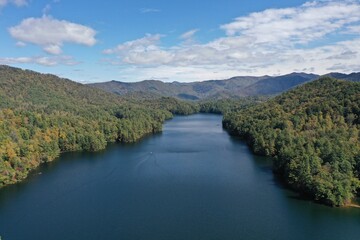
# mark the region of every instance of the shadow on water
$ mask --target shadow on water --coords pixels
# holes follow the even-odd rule
[[[333,209],[313,203],[291,191],[285,185],[272,171],[272,162],[270,158],[253,155],[250,149],[243,140],[229,135],[221,129],[219,116],[207,115],[196,115],[185,117],[177,117],[165,124],[164,132],[145,137],[141,142],[128,144],[118,143],[111,144],[102,152],[75,152],[62,154],[61,158],[50,163],[44,164],[25,181],[0,190],[0,234],[4,240],[19,239],[50,239],[54,240],[67,239],[72,240],[119,239],[176,240],[184,239],[195,240],[200,239],[289,240],[358,240],[359,213],[350,209]]]
[[[11,188],[17,188],[23,186],[25,186],[42,174],[51,172],[52,171],[57,170],[58,166],[67,163],[78,162],[80,158],[82,162],[88,162],[101,161],[102,157],[107,155],[106,154],[114,149],[118,149],[120,147],[124,149],[131,149],[135,148],[144,141],[148,139],[154,138],[161,137],[163,133],[161,132],[156,132],[158,133],[148,134],[144,136],[137,142],[132,142],[128,143],[118,142],[108,143],[105,149],[93,152],[91,151],[83,151],[65,152],[61,153],[59,157],[55,158],[52,162],[46,162],[42,163],[39,167],[33,170],[29,173],[27,178],[17,183],[3,187],[0,192],[0,198],[3,190]]]
[[[312,197],[306,194],[303,194],[293,190],[285,181],[281,176],[273,171],[273,165],[272,158],[254,154],[254,153],[248,145],[245,140],[239,137],[235,136],[230,136],[232,142],[239,145],[246,146],[248,152],[252,155],[252,159],[254,167],[264,173],[272,176],[268,181],[270,185],[274,186],[279,189],[281,189],[284,196],[289,199],[301,202],[309,203],[314,204],[318,206],[329,208],[333,208],[333,207],[326,205],[312,199]],[[360,203],[360,197],[354,201],[355,205]],[[224,131],[227,130],[223,127]]]
[[[95,152],[78,151],[76,152],[67,152],[63,153],[52,161],[43,163],[37,168],[33,170],[28,174],[27,178],[17,183],[6,186],[0,189],[0,208],[6,204],[8,200],[19,194],[24,194],[30,188],[32,184],[47,178],[47,176],[59,171],[59,168],[64,168],[68,167],[70,168],[72,164],[79,164],[79,159],[81,159],[80,161],[86,164],[91,164],[102,160],[106,153],[113,148],[117,148],[119,143],[110,143],[106,149]]]

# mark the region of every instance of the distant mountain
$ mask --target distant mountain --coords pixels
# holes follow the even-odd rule
[[[103,90],[121,95],[140,95],[146,93],[146,97],[153,96],[165,96],[174,97],[187,100],[212,99],[219,99],[233,97],[239,97],[265,95],[273,95],[281,93],[302,84],[318,79],[321,75],[302,73],[292,73],[287,75],[277,76],[263,76],[259,77],[245,76],[239,76],[224,80],[211,80],[199,82],[185,83],[175,82],[167,83],[156,80],[146,80],[139,82],[132,83],[116,81],[90,84],[92,86]],[[325,75],[335,78],[352,81],[360,81],[360,73],[343,74],[341,73],[330,73]]]
[[[188,100],[196,100],[206,98],[219,98],[235,96],[243,89],[267,77],[235,77],[225,80],[212,80],[200,82],[186,83],[175,82],[167,83],[155,80],[148,80],[132,83],[113,81],[101,83],[89,84],[92,86],[103,90],[121,95],[124,95],[136,92],[143,92],[163,96],[175,97]]]
[[[327,76],[338,79],[351,81],[358,82],[360,81],[360,72],[348,74],[345,74],[333,72],[333,73],[326,74],[326,76]]]
[[[294,87],[319,78],[319,75],[302,73],[291,73],[291,74],[280,76],[274,77],[270,77],[257,82],[246,88],[241,92],[245,95],[272,95],[284,92]]]

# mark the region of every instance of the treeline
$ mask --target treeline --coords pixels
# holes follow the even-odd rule
[[[360,144],[359,140],[360,120],[360,84],[332,79],[325,77],[311,83],[304,85],[268,101],[239,111],[226,114],[224,118],[223,125],[233,134],[246,139],[248,143],[256,154],[274,157],[273,163],[274,171],[282,177],[289,186],[298,191],[308,195],[317,201],[334,206],[344,206],[350,204],[359,191],[360,185]]]
[[[149,108],[155,108],[165,110],[171,112],[172,114],[179,115],[188,115],[196,113],[198,113],[200,109],[198,104],[191,102],[187,102],[183,101],[170,97],[159,97],[150,99],[149,98],[145,99],[140,98],[133,100],[137,103],[144,107]]]
[[[224,114],[241,110],[260,103],[265,101],[270,98],[266,96],[257,96],[253,97],[232,98],[213,100],[203,100],[198,103],[199,112],[204,113]]]
[[[216,100],[197,102],[184,102],[173,98],[150,95],[135,95],[123,97],[51,75],[4,66],[0,66],[0,187],[14,183],[26,177],[30,171],[42,163],[54,160],[62,152],[83,150],[92,151],[104,149],[109,142],[134,142],[148,134],[161,131],[163,122],[176,114],[185,115],[199,112],[224,114],[223,125],[233,134],[245,138],[256,154],[274,157],[274,171],[278,174],[294,189],[310,196],[314,199],[333,206],[343,206],[351,203],[360,189],[360,83],[345,82],[329,78],[324,78],[302,86],[264,102],[267,98],[262,97]]]
[[[14,183],[26,177],[30,171],[43,162],[53,161],[61,152],[86,150],[91,152],[106,148],[107,143],[116,141],[127,142],[133,142],[150,133],[161,131],[163,122],[172,117],[172,113],[188,114],[194,111],[188,104],[168,98],[164,99],[154,99],[143,106],[141,102],[130,101],[113,94],[51,75],[4,66],[0,66],[0,187]]]

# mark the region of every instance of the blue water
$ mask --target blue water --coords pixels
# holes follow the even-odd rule
[[[41,167],[24,182],[4,188],[0,190],[0,235],[3,240],[21,240],[25,239],[44,240],[140,239],[149,240],[212,239],[297,240],[356,240],[360,239],[360,209],[343,209],[331,208],[303,200],[277,183],[272,173],[270,160],[252,155],[247,146],[242,142],[229,136],[221,127],[221,116],[213,115],[199,114],[185,117],[177,117],[165,124],[163,133],[151,136],[138,143],[129,145],[113,144],[103,151],[95,153],[66,153],[54,162]]]

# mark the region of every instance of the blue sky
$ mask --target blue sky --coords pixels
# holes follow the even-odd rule
[[[157,79],[165,81],[180,81],[185,82],[227,78],[240,75],[278,75],[296,71],[321,74],[334,71],[347,73],[360,71],[360,0],[300,1],[270,0],[266,1],[234,0],[210,0],[206,1],[174,0],[89,1],[51,0],[0,0],[0,63],[47,73],[51,73],[80,82],[99,82],[112,80],[129,81],[138,81],[146,79]]]

